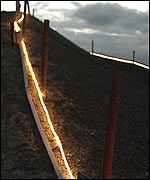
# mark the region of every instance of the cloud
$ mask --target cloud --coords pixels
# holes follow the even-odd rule
[[[48,3],[46,2],[36,2],[30,6],[32,7],[30,8],[33,8],[39,11],[46,8],[48,5]],[[30,5],[30,2],[29,3]]]
[[[76,2],[71,2],[71,4],[72,4],[77,8],[81,8],[82,6],[80,3]]]
[[[40,17],[40,19],[48,18],[51,22],[51,27],[76,44],[87,51],[91,51],[91,40],[94,40],[95,47],[95,52],[103,53],[108,55],[113,56],[132,59],[133,54],[133,50],[135,50],[135,57],[137,61],[140,61],[146,64],[149,64],[148,55],[149,35],[148,37],[149,27],[148,28],[149,21],[149,17],[148,12],[143,12],[123,7],[116,3],[101,3],[99,2],[95,4],[82,5],[76,2],[70,2],[76,7],[73,9],[55,9],[48,6],[37,4],[38,9],[43,7],[43,11],[39,11],[38,14]]]
[[[99,33],[99,31],[98,30],[94,30],[89,28],[79,28],[81,29],[77,28],[64,28],[64,30],[74,32],[76,34],[81,33],[88,34]]]
[[[104,3],[106,4],[100,3],[96,3],[98,4],[92,4],[80,7],[77,11],[73,13],[73,17],[77,19],[81,19],[91,26],[95,26],[96,28],[107,29],[107,31],[110,31],[114,33],[119,32],[133,33],[134,32],[138,30],[139,31],[143,33],[148,33],[148,12],[141,12],[127,8],[123,7],[116,3]]]

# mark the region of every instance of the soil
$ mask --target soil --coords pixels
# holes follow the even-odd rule
[[[80,48],[51,28],[49,30],[49,51],[47,78],[46,103],[48,109],[51,114],[51,118],[56,131],[62,142],[63,146],[68,162],[75,177],[77,177],[78,172],[85,171],[89,172],[98,178],[101,178],[102,172],[102,165],[108,115],[108,111],[111,88],[111,78],[113,72],[122,72],[119,104],[118,121],[116,134],[112,174],[112,179],[149,179],[149,70],[130,64],[121,63],[92,56],[87,52]],[[53,175],[50,170],[50,163],[37,129],[26,97],[23,82],[21,62],[17,47],[12,46],[7,23],[3,20],[1,32],[2,64],[1,82],[2,86],[1,93],[2,101],[1,105],[2,143],[1,153],[2,159],[2,166],[1,170],[3,179],[16,177],[27,178],[27,176],[34,178],[35,173],[37,178],[43,176],[47,177]],[[27,16],[27,24],[24,38],[31,63],[36,74],[39,84],[41,79],[41,67],[43,40],[43,23],[34,17]],[[25,158],[31,166],[26,165],[24,170],[21,165],[25,162]],[[4,18],[10,16],[10,13],[5,13]],[[20,161],[19,166],[16,162]],[[38,169],[37,175],[35,172]],[[33,149],[36,149],[34,153]],[[54,149],[54,152],[58,149]]]

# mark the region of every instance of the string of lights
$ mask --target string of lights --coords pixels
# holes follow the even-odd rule
[[[45,104],[43,98],[43,94],[42,94],[38,84],[38,81],[37,80],[31,64],[29,58],[26,48],[26,46],[24,41],[22,38],[21,43],[21,45],[25,58],[27,64],[31,73],[32,77],[34,81],[35,86],[37,90],[40,101],[47,118],[49,125],[54,136],[55,137],[59,147],[62,157],[68,172],[71,179],[75,179],[74,176],[73,176],[69,166],[63,149],[62,144],[55,130],[54,131],[54,127],[51,121],[51,119]],[[17,32],[21,31],[21,30],[18,24],[17,25],[17,21],[15,21],[14,24],[14,30]],[[18,21],[19,23],[22,22],[24,16],[22,14],[22,16]]]
[[[105,55],[92,52],[90,52],[90,54],[95,56],[108,59],[121,62],[125,63],[132,64],[139,66],[146,69],[149,69],[149,66],[142,64],[141,63],[129,60],[127,60],[119,58],[109,56]]]

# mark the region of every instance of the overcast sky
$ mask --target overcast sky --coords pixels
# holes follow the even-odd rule
[[[88,51],[91,51],[91,41],[94,40],[94,48],[95,52],[123,58],[132,59],[133,55],[133,50],[135,50],[135,60],[149,65],[149,1],[29,1],[31,12],[34,7],[35,11],[35,16],[41,20],[48,19],[50,20],[50,26],[64,36],[82,48]],[[15,1],[1,1],[1,10],[11,11],[15,11]],[[23,0],[21,3],[23,12]]]

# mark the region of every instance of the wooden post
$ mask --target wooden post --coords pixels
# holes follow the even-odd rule
[[[19,1],[16,1],[16,20],[18,20],[20,11],[20,5]]]
[[[30,10],[29,1],[26,1],[26,2],[28,9],[28,13],[30,16]]]
[[[12,45],[14,45],[14,22],[11,22],[10,25],[11,29],[11,33]]]
[[[44,99],[46,95],[46,84],[47,74],[48,58],[48,46],[49,30],[49,20],[44,20],[44,32],[43,43],[43,47],[42,62],[42,72],[41,76],[42,74],[41,79],[41,89],[44,96],[43,95]]]
[[[35,10],[33,8],[33,18],[34,16],[34,12]]]
[[[15,32],[16,40],[16,45],[20,44],[18,43],[21,42],[22,36],[22,32]]]
[[[22,29],[23,33],[22,34],[24,38],[25,30],[26,18],[26,1],[24,1],[24,13],[23,26],[23,31]]]
[[[94,48],[94,41],[92,39],[92,54],[93,56]]]
[[[112,76],[112,87],[110,97],[109,111],[108,118],[107,129],[105,143],[104,156],[103,161],[102,178],[103,179],[111,179],[112,171],[113,152],[114,149],[115,135],[117,123],[118,109],[119,99],[120,89],[121,73],[119,72],[117,73],[113,73]]]
[[[133,50],[133,64],[135,60],[135,50]]]

